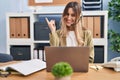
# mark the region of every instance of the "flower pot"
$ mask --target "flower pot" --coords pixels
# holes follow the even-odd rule
[[[56,77],[55,80],[71,80],[71,76],[64,76],[66,77],[62,77],[60,78]]]

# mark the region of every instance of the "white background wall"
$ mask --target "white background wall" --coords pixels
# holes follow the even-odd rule
[[[0,53],[6,53],[6,35],[7,37],[6,32],[6,13],[9,12],[21,12],[21,11],[26,12],[30,12],[34,11],[30,9],[28,5],[28,0],[0,0],[1,1],[0,4]],[[47,7],[42,7],[41,6],[40,11],[45,11],[43,12],[47,11],[51,11],[49,12],[56,11],[63,11],[64,7],[65,6],[56,6],[58,7],[50,6],[52,7],[48,6],[50,7],[45,6]],[[119,29],[120,31],[120,23],[113,21],[109,19],[108,29],[112,29],[118,32],[120,32]],[[112,52],[109,48],[108,46],[108,60],[109,60],[114,57],[119,56],[120,56],[120,53],[118,53]],[[108,2],[112,0],[103,0],[103,9],[106,10],[108,9]]]

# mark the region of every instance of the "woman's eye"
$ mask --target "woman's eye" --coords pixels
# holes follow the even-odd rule
[[[75,14],[71,14],[67,13],[66,16],[70,16],[75,17]]]
[[[70,15],[73,17],[75,17],[75,14]]]
[[[65,14],[68,16],[69,16],[69,13]]]

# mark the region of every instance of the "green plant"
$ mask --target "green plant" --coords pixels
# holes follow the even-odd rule
[[[108,17],[114,20],[119,22],[120,20],[120,9],[119,11],[120,7],[120,0],[111,0],[108,4],[108,10],[109,14],[108,12]],[[120,53],[120,33],[118,33],[112,30],[110,30],[108,31],[108,35],[110,42],[111,46],[110,47],[111,50],[116,52]]]
[[[72,69],[71,65],[65,62],[58,62],[60,63],[56,63],[52,68],[52,73],[54,76],[59,78],[71,75],[73,73],[73,69]]]
[[[111,18],[116,21],[120,21],[120,0],[111,0],[108,4],[108,9],[109,15],[108,13],[109,18]]]
[[[108,32],[108,36],[110,40],[110,45],[111,43],[110,49],[113,51],[120,53],[120,33],[118,33],[112,30],[109,30]]]

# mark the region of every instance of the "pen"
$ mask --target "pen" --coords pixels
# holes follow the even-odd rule
[[[96,65],[95,64],[96,70],[99,70],[98,66]]]
[[[0,77],[6,77],[10,75],[11,73],[7,71],[8,72],[4,71],[5,72],[0,71]]]

